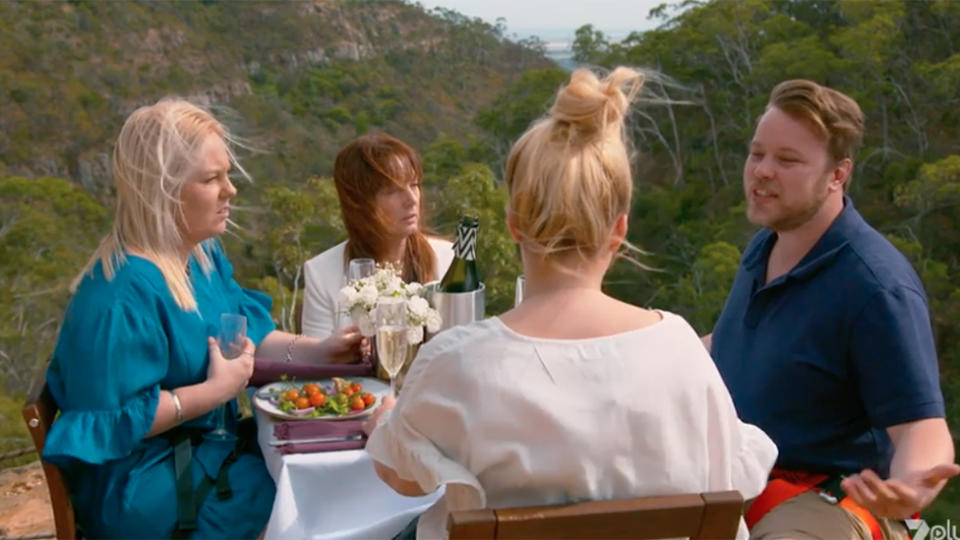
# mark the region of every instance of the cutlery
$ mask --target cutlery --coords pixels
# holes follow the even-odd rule
[[[272,440],[268,442],[269,446],[282,446],[290,444],[307,443],[334,442],[342,442],[346,441],[357,440],[361,438],[362,434],[359,433],[344,437],[304,438],[306,439]]]

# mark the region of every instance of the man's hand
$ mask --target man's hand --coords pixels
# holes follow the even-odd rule
[[[960,474],[960,465],[952,463],[945,463],[920,471],[908,474],[901,478],[891,478],[883,481],[874,471],[868,469],[842,480],[841,486],[849,497],[876,516],[896,520],[905,519],[920,511],[930,504],[949,479]]]

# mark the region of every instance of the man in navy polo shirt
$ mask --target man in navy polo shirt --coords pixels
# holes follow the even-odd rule
[[[857,103],[842,93],[803,79],[778,84],[756,128],[744,167],[743,180],[749,221],[762,227],[747,247],[729,297],[711,336],[704,339],[732,395],[741,418],[762,428],[777,443],[780,453],[772,482],[747,513],[752,538],[906,538],[906,528],[898,522],[928,505],[950,477],[960,474],[946,420],[924,287],[906,259],[884,237],[864,221],[845,192],[853,167],[852,159],[862,139],[863,116]]]

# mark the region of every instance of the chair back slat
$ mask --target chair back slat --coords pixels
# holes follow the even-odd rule
[[[497,517],[493,510],[487,509],[454,512],[448,515],[447,526],[450,540],[481,540],[497,538]]]
[[[712,492],[702,494],[705,504],[703,517],[700,526],[700,532],[693,538],[698,539],[727,538],[735,538],[744,508],[744,500],[738,491],[727,491],[725,492]]]
[[[581,539],[594,538],[617,539],[646,539],[688,537],[692,539],[735,539],[742,511],[743,499],[737,491],[649,497],[620,500],[582,502],[574,504],[500,509],[467,512],[452,512],[447,522],[451,539],[476,538],[507,540],[530,539]],[[456,525],[463,523],[468,512],[471,516],[472,535],[466,536]]]
[[[22,410],[22,415],[27,426],[41,461],[51,499],[57,539],[74,539],[78,537],[74,512],[65,481],[58,468],[42,459],[42,455],[47,434],[55,419],[58,411],[58,407],[49,390],[44,377],[45,369],[33,386],[27,402]]]

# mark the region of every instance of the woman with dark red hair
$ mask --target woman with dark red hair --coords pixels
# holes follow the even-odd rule
[[[334,332],[337,307],[336,299],[344,283],[344,275],[349,259],[370,258],[379,263],[391,262],[400,266],[404,280],[424,283],[438,279],[446,270],[453,258],[452,244],[444,240],[426,236],[421,188],[422,166],[419,154],[405,143],[383,132],[357,137],[340,151],[334,164],[334,179],[348,236],[348,240],[329,249],[307,261],[304,266],[305,283],[301,330],[305,335],[323,338]]]

